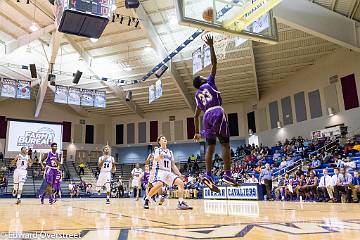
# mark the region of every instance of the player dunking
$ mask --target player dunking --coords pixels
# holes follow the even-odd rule
[[[194,140],[199,141],[202,135],[206,139],[208,146],[205,157],[206,163],[206,174],[203,180],[204,184],[208,186],[212,191],[219,192],[219,190],[214,183],[211,172],[212,166],[212,158],[215,151],[216,142],[216,138],[218,138],[222,147],[222,157],[224,161],[224,166],[225,172],[222,179],[225,183],[235,186],[237,186],[236,181],[232,178],[231,171],[231,161],[229,141],[229,130],[228,121],[222,105],[222,99],[215,83],[215,78],[217,67],[217,60],[213,44],[213,40],[212,36],[208,35],[206,37],[206,42],[210,47],[212,67],[211,73],[207,79],[200,76],[195,77],[193,81],[193,86],[198,89],[195,95],[195,99],[197,105],[194,118],[195,126],[195,131]],[[202,111],[204,112],[203,123],[203,129],[200,136],[200,126],[199,117]]]
[[[27,178],[27,166],[31,167],[32,163],[32,161],[29,156],[27,152],[27,148],[26,147],[22,147],[19,155],[15,157],[11,164],[16,166],[13,176],[14,185],[13,194],[14,198],[16,195],[17,199],[16,205],[21,203],[21,195],[23,190],[23,186]]]
[[[111,187],[110,187],[112,175],[116,170],[115,162],[114,158],[110,155],[110,148],[107,144],[103,149],[103,156],[99,157],[98,164],[99,169],[100,167],[100,172],[96,185],[96,190],[100,193],[101,189],[105,184],[107,196],[106,200],[106,204],[110,204],[110,197]]]
[[[60,164],[59,156],[57,152],[57,144],[52,142],[51,147],[51,151],[46,155],[42,158],[41,164],[43,169],[44,169],[43,163],[42,162],[46,160],[45,174],[45,178],[47,185],[47,186],[44,192],[41,196],[41,204],[44,204],[44,199],[47,194],[49,197],[49,203],[52,204],[55,202],[54,195],[54,185],[56,181],[56,176],[58,172],[58,168]]]
[[[158,192],[158,190],[166,184],[170,186],[176,185],[178,188],[178,193],[179,199],[177,209],[181,210],[185,210],[192,209],[183,199],[184,187],[184,183],[181,179],[182,175],[175,164],[175,160],[172,151],[167,148],[167,140],[165,136],[159,136],[157,141],[160,146],[159,148],[155,149],[154,154],[154,164],[156,164],[156,169],[154,177],[153,186],[149,192],[145,200],[144,207],[145,209],[149,209],[149,201],[152,197],[152,196]]]

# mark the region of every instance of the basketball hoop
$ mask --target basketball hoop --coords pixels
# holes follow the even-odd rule
[[[204,31],[204,32],[201,36],[202,39],[205,43],[206,41],[205,36],[209,34],[210,32],[213,37],[214,44],[214,48],[216,55],[219,60],[224,60],[226,57],[226,49],[228,45],[232,39],[230,36],[220,34],[209,31]]]

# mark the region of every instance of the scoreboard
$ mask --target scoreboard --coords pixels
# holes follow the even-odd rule
[[[98,38],[100,37],[109,21],[109,17],[111,16],[112,12],[112,7],[114,3],[114,0],[55,0],[55,13],[57,26],[59,31],[69,34],[91,38]]]
[[[108,18],[110,15],[112,7],[112,0],[70,0],[69,7],[71,9],[76,10],[80,12],[92,14]]]

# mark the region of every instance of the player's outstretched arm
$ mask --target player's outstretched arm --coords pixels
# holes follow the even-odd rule
[[[172,163],[171,162],[172,166],[172,171],[177,175],[180,177],[182,177],[182,175],[179,170],[175,163],[175,161],[171,161]]]
[[[101,157],[100,156],[99,161],[98,167],[101,169],[105,161],[105,158]]]
[[[195,134],[193,140],[197,142],[199,141],[201,137],[200,132],[200,120],[201,108],[200,110],[197,106],[195,111],[194,118]]]
[[[205,36],[206,42],[209,46],[210,47],[211,59],[212,66],[211,75],[215,77],[217,69],[217,59],[216,54],[214,48],[213,41],[213,37],[210,35]]]

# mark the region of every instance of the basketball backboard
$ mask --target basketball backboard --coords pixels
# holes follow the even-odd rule
[[[226,35],[237,35],[242,38],[260,42],[274,44],[278,42],[278,34],[275,20],[271,9],[281,2],[281,0],[195,0],[176,0],[176,5],[179,23],[179,24],[183,25],[220,33]],[[203,13],[207,8],[212,8],[215,16],[213,17],[212,21],[206,21],[203,17]]]

